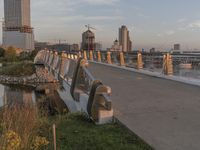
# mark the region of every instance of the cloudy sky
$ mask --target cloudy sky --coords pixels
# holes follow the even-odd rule
[[[200,0],[32,0],[32,26],[34,27],[36,40],[41,41],[52,41],[55,39],[65,39],[70,43],[81,43],[81,34],[85,29],[85,24],[90,24],[98,30],[95,31],[96,35],[96,41],[103,43],[104,47],[109,47],[118,36],[118,28],[124,23],[129,29],[131,38],[134,44],[134,49],[141,48],[149,48],[153,47],[160,48],[170,48],[175,43],[180,43],[183,48],[196,48],[200,49]],[[3,0],[0,0],[0,17],[3,18]],[[0,29],[0,40],[1,38],[1,31]]]

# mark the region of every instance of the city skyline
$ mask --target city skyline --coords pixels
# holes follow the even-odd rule
[[[126,0],[126,2],[119,0],[70,0],[61,0],[56,3],[52,0],[42,0],[44,1],[34,0],[32,3],[32,23],[35,29],[36,40],[41,41],[49,41],[53,39],[65,39],[70,43],[81,43],[81,33],[86,30],[84,26],[89,23],[97,29],[95,32],[96,37],[96,41],[99,41],[103,43],[104,47],[110,47],[115,39],[118,37],[118,28],[124,24],[130,31],[130,38],[134,39],[133,44],[133,49],[142,48],[149,48],[153,47],[160,48],[172,48],[175,43],[180,43],[182,48],[196,48],[200,49],[200,45],[198,41],[200,38],[200,11],[198,7],[200,3],[198,0],[187,1],[185,0],[164,1],[156,0],[152,1],[142,0]],[[0,1],[0,17],[3,18],[3,1]],[[0,39],[2,39],[2,29],[0,29],[1,34]]]

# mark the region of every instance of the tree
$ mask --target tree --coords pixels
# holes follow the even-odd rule
[[[6,51],[5,52],[5,57],[7,61],[11,61],[12,62],[16,60],[16,51],[14,47],[8,47]]]
[[[5,49],[1,47],[0,48],[0,57],[4,57],[5,53]]]

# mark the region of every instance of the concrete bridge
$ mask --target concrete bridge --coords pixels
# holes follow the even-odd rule
[[[181,80],[172,76],[173,72],[171,60],[171,56],[167,55],[163,57],[163,75],[141,70],[143,67],[142,59],[139,53],[136,59],[136,69],[126,67],[126,62],[123,55],[119,55],[119,63],[113,64],[110,53],[106,54],[106,60],[102,62],[102,57],[97,53],[96,57],[91,51],[89,53],[83,52],[84,53],[72,54],[65,54],[67,60],[76,60],[81,56],[89,60],[89,66],[86,72],[94,77],[99,79],[111,87],[112,91],[111,99],[114,110],[114,117],[149,144],[154,148],[160,150],[199,150],[200,148],[200,104],[200,86],[199,81],[189,82],[183,79]],[[43,57],[44,62],[47,62],[48,55],[51,54],[51,57],[58,54],[45,51],[43,51],[45,58]],[[80,96],[74,96],[75,99]],[[67,66],[63,66],[64,69]],[[48,70],[52,70],[49,67]],[[79,101],[83,101],[80,98]]]

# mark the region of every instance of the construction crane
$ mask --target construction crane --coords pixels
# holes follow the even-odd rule
[[[90,26],[90,24],[84,26],[88,29],[89,32],[90,30],[91,29],[96,30],[94,27]],[[90,40],[88,35],[88,52],[90,49]]]
[[[84,26],[87,28],[88,28],[89,31],[91,29],[96,30],[94,27],[90,26],[90,24]]]

